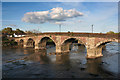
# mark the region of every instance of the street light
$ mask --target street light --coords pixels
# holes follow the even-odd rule
[[[61,32],[61,24],[59,24],[59,32]]]
[[[93,32],[93,23],[92,25],[92,34]]]

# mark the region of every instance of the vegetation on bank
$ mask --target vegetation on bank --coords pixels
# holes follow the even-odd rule
[[[13,28],[8,27],[6,28],[5,28],[2,30],[2,34],[9,34],[13,35],[14,33],[18,34],[22,34],[25,33],[25,32],[19,29],[13,30],[11,29]]]
[[[17,46],[17,42],[13,41],[15,40],[10,40],[6,37],[2,37],[2,46],[4,47],[13,46]]]
[[[19,34],[23,34],[25,32],[19,29],[13,30],[11,29],[13,28],[8,27],[3,29],[2,29],[1,33],[2,31],[2,46],[5,47],[12,46],[16,46],[17,44],[18,43],[13,40],[9,40],[7,36],[8,35],[13,35],[14,33]]]
[[[10,27],[8,27],[3,29],[1,30],[3,31],[0,31],[2,34],[7,34],[5,35],[9,34],[13,35],[14,33],[19,34],[34,35],[41,33],[37,30],[25,31],[18,29],[14,30]]]
[[[105,34],[120,34],[120,32],[118,33],[112,32],[114,31],[110,31]]]

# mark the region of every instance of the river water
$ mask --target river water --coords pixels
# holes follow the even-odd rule
[[[86,50],[82,45],[78,50],[78,47],[76,46],[72,47],[71,51],[68,53],[63,53],[58,55],[53,54],[49,54],[55,51],[55,47],[51,45],[49,45],[47,46],[47,50],[35,50],[32,48],[25,48],[27,49],[21,48],[3,48],[2,57],[2,77],[5,78],[114,78],[118,77],[119,73],[118,68],[118,58],[119,54],[118,43],[113,42],[111,43],[106,45],[106,46],[103,50],[103,57],[95,59],[86,59]]]

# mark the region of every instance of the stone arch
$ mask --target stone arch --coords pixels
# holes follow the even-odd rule
[[[42,49],[45,49],[47,44],[48,40],[52,40],[53,43],[56,47],[56,43],[55,40],[48,36],[45,36],[41,38],[38,44],[38,47]]]
[[[55,44],[56,46],[56,41],[51,37],[46,35],[42,37],[39,42],[45,37],[47,37],[51,39]]]
[[[103,51],[103,48],[105,47],[105,44],[110,43],[110,42],[118,42],[117,39],[107,39],[108,40],[100,41],[100,42],[98,42],[95,46],[93,50],[90,50],[88,51],[90,54],[94,55],[94,57],[100,57],[103,56],[102,50]],[[94,52],[93,52],[94,51]],[[94,54],[93,54],[94,53]]]
[[[9,40],[12,42],[11,45],[18,45],[18,41],[17,41],[14,39]]]
[[[69,37],[67,38],[61,42],[61,45],[67,40],[71,38],[73,38],[77,40],[82,44],[86,46],[86,43],[79,38],[77,37]]]
[[[15,39],[11,39],[10,41],[15,41]]]
[[[19,40],[19,45],[22,46],[24,45],[24,40],[22,39]]]
[[[86,44],[81,40],[79,39],[81,38],[72,37],[68,37],[70,38],[66,38],[61,44],[61,47],[62,51],[69,51],[70,49],[70,45],[75,42],[75,43],[82,44],[85,48],[86,46]]]
[[[21,44],[23,42],[25,41],[22,39],[20,39]]]
[[[33,38],[28,38],[27,41],[26,45],[28,46],[26,47],[33,47],[34,49],[35,45],[35,42]]]
[[[118,40],[116,39],[110,39],[102,41],[101,41],[96,44],[95,47],[97,48],[101,46],[102,45],[104,45],[111,42],[118,42]]]

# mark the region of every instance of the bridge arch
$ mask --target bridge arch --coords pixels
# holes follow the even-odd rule
[[[113,42],[118,42],[118,40],[114,39],[110,39],[102,41],[101,41],[97,43],[95,47],[97,48],[108,43]]]
[[[11,41],[11,45],[18,45],[18,41],[17,41],[14,39],[9,40]]]
[[[53,43],[56,47],[56,43],[55,40],[48,36],[45,36],[41,38],[38,44],[38,47],[42,49],[45,49],[48,42],[51,43]]]
[[[81,39],[73,37],[70,37],[68,38],[63,41],[61,45],[62,49],[62,51],[69,51],[71,48],[71,44],[76,43],[80,44],[86,48],[86,45]]]
[[[94,49],[92,50],[95,51],[95,57],[98,57],[103,56],[103,49],[105,46],[105,44],[112,42],[119,42],[115,39],[109,39],[101,41],[96,44]],[[90,52],[90,51],[89,50],[89,52]]]
[[[19,40],[19,45],[22,46],[24,45],[24,40],[22,39]]]
[[[69,39],[73,38],[74,39],[78,40],[78,43],[82,44],[86,46],[86,43],[84,41],[77,37],[69,37],[67,38],[60,43],[62,44]]]
[[[34,48],[35,47],[35,43],[34,39],[30,38],[28,38],[27,41],[26,45],[28,46],[26,47],[33,47]]]

